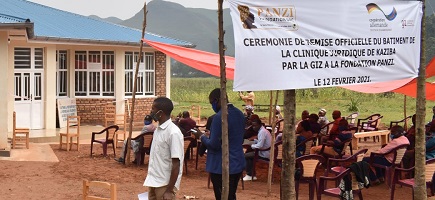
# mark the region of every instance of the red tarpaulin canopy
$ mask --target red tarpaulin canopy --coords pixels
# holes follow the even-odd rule
[[[219,54],[212,53],[173,45],[150,41],[145,39],[142,40],[152,47],[162,52],[178,61],[198,70],[219,77],[220,73]],[[343,86],[343,88],[364,93],[379,93],[392,91],[416,98],[415,97],[417,88],[416,79],[410,78],[411,79],[406,79],[370,84]],[[234,78],[235,58],[227,56],[225,56],[226,66],[226,78],[233,80]],[[426,99],[435,101],[435,83],[426,83]],[[426,68],[426,76],[427,78],[435,76],[435,56]]]

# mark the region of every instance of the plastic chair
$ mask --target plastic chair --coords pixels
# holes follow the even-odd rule
[[[402,144],[387,152],[383,153],[371,152],[370,159],[370,166],[385,169],[385,182],[390,188],[391,184],[391,181],[392,173],[395,168],[400,166],[400,164],[408,146],[408,144]],[[391,154],[389,153],[393,153],[393,161],[391,166],[386,166],[374,163],[374,158],[375,156],[379,156],[383,157],[386,155]]]
[[[353,155],[352,144],[352,138],[350,138],[346,140],[341,142],[339,145],[341,146],[342,145],[343,147],[341,152],[338,152],[338,155],[331,155],[324,153],[324,150],[327,145],[328,147],[328,144],[324,143],[322,146],[322,148],[319,153],[321,155],[325,157],[326,158],[341,158],[345,155],[346,149],[347,147],[351,147],[350,148],[351,155]]]
[[[332,188],[326,188],[327,184],[327,181],[333,181],[338,182],[342,180],[345,176],[350,175],[351,175],[352,187],[352,191],[354,196],[358,195],[359,199],[362,200],[363,198],[361,190],[358,185],[358,183],[356,180],[355,174],[349,169],[347,169],[334,177],[327,177],[323,176],[319,177],[319,183],[317,193],[317,200],[321,200],[322,195],[325,195],[340,198],[340,192],[341,192],[340,188],[336,187]]]
[[[62,149],[62,145],[65,144],[66,144],[66,150],[69,151],[72,147],[73,143],[77,145],[77,151],[79,150],[80,134],[80,116],[68,116],[67,123],[67,132],[65,133],[60,133],[60,144],[59,149]],[[64,137],[66,138],[66,142],[64,143],[62,139]],[[76,138],[76,143],[73,142],[73,138]]]
[[[411,172],[415,169],[414,168],[414,167],[407,169],[399,168],[395,168],[390,193],[391,191],[391,196],[390,194],[391,200],[394,200],[395,186],[397,184],[401,185],[399,186],[411,187],[412,189],[412,199],[414,196],[414,188],[415,182],[414,178],[406,179],[399,179],[399,177],[402,173],[403,172]],[[429,159],[431,160],[426,160],[425,170],[425,174],[426,188],[430,188],[431,196],[434,196],[434,192],[432,188],[433,183],[432,182],[432,177],[435,171],[435,159]]]
[[[381,114],[373,114],[366,118],[362,119],[358,119],[358,122],[357,127],[359,128],[359,132],[364,132],[375,131],[379,130],[378,128],[383,117]],[[373,136],[373,141],[376,142],[376,137],[378,140],[379,143],[379,136]],[[366,141],[366,138],[363,139]]]
[[[310,153],[310,149],[313,145],[315,141],[316,139],[317,141],[317,137],[311,137],[307,139],[306,139],[297,145],[296,146],[296,151],[298,151],[298,148],[303,147],[305,147],[305,151],[301,154],[304,155],[309,155]]]
[[[359,114],[358,112],[354,112],[352,113],[346,117],[345,118],[348,122],[349,126],[352,127],[356,126],[356,118],[357,118]]]
[[[296,159],[296,165],[301,171],[301,176],[299,180],[295,180],[296,199],[298,199],[299,189],[299,184],[302,183],[308,183],[309,185],[309,198],[310,200],[314,199],[314,192],[317,188],[316,187],[317,183],[316,178],[316,173],[318,169],[321,164],[325,163],[325,158],[321,156],[317,155],[306,155],[300,157]]]
[[[150,155],[150,153],[153,137],[153,133],[155,132],[148,132],[131,139],[136,139],[139,137],[143,137],[144,144],[143,145],[135,155],[135,159],[137,163],[137,165],[142,165],[144,164],[145,156],[146,154]],[[126,154],[126,151],[125,152]],[[125,155],[124,156],[125,158]]]
[[[116,184],[112,183],[97,181],[93,181],[83,180],[83,200],[116,200],[117,198],[117,189]],[[91,196],[89,195],[89,191],[90,187],[95,187],[102,188],[110,190],[110,198],[106,198],[98,196]]]
[[[16,113],[14,110],[13,115],[13,132],[12,145],[12,149],[16,148],[16,143],[19,142],[24,142],[27,149],[29,149],[29,132],[30,132],[29,128],[17,128],[16,125]]]
[[[91,145],[91,155],[92,157],[93,149],[93,144],[94,142],[102,144],[103,148],[103,156],[107,156],[107,148],[108,144],[112,144],[113,149],[114,157],[116,157],[115,146],[114,137],[119,128],[117,125],[113,125],[103,129],[102,131],[98,132],[92,132]],[[103,139],[95,139],[96,135],[102,134],[105,133],[105,138]]]
[[[368,149],[362,149],[360,150],[354,154],[346,158],[336,159],[338,158],[330,158],[328,159],[325,171],[325,176],[328,176],[330,172],[332,172],[336,174],[338,174],[344,171],[349,167],[351,163],[355,162],[362,161],[364,154],[367,153]]]
[[[389,129],[390,131],[392,127],[396,125],[399,125],[400,123],[404,123],[404,126],[403,126],[406,132],[409,129],[407,128],[408,122],[407,124],[408,120],[412,118],[412,115],[409,116],[408,116],[401,120],[397,121],[391,121],[390,124]]]

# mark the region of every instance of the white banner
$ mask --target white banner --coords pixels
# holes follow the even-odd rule
[[[67,120],[68,116],[77,116],[77,112],[76,99],[74,98],[64,98],[60,99],[57,99],[57,106],[59,120],[59,124],[60,128],[66,127],[67,125]]]
[[[230,7],[234,30],[236,56],[234,87],[235,91],[277,90],[327,87],[380,82],[417,77],[420,58],[420,36],[422,12],[422,4],[418,1],[402,1],[380,0],[373,1],[359,0],[352,1],[346,0],[276,0],[272,1],[256,0],[227,0]]]

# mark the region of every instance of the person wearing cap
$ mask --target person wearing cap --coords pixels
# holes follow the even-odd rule
[[[404,136],[405,132],[403,127],[398,125],[391,127],[390,142],[385,146],[376,152],[379,153],[385,153],[395,148],[400,145],[406,144],[410,144],[408,139]],[[386,166],[391,166],[393,161],[394,155],[394,153],[391,153],[384,156],[375,156],[373,161],[374,163]],[[375,185],[378,184],[384,180],[384,173],[382,169],[380,168],[375,168],[376,173],[372,170],[369,171],[371,180]],[[370,161],[370,157],[366,157],[362,160],[368,162]]]
[[[245,111],[244,115],[246,120],[245,123],[245,127],[249,127],[251,124],[250,117],[254,114],[253,110],[254,112],[254,107],[250,105],[246,105],[248,106],[245,106]]]
[[[254,106],[255,95],[254,92],[250,91],[247,91],[247,94],[245,95],[241,92],[239,92],[239,95],[242,101],[243,100],[245,103],[245,105],[249,105]]]
[[[283,117],[281,113],[281,109],[280,106],[277,105],[275,109],[275,116],[277,121],[283,119]]]
[[[270,154],[270,150],[265,150],[271,147],[272,137],[269,131],[263,126],[259,116],[255,114],[251,116],[252,127],[255,132],[257,132],[258,139],[254,140],[254,144],[251,145],[251,148],[255,150],[256,149],[264,150],[266,151],[258,151],[259,159],[267,160],[268,162]],[[254,163],[253,163],[255,155],[255,151],[251,151],[246,153],[245,154],[246,166],[245,171],[246,169],[246,174],[244,178],[243,177],[243,181],[246,181],[257,180],[255,174],[253,174]]]
[[[134,153],[135,153],[139,152],[139,148],[143,146],[144,142],[144,138],[143,135],[148,132],[155,132],[153,131],[157,128],[152,123],[152,118],[150,115],[146,115],[144,119],[144,126],[141,131],[140,135],[136,136],[136,137],[131,139],[131,148],[132,148]],[[125,162],[124,158],[126,147],[127,140],[124,140],[124,144],[122,147],[120,158],[116,159],[115,157],[115,160],[121,163],[123,163]],[[136,161],[137,160],[133,161],[135,163]]]
[[[322,127],[327,124],[329,123],[329,121],[326,116],[326,111],[327,113],[326,109],[322,108],[321,108],[318,113],[318,118],[319,116],[318,122],[320,125]],[[324,135],[326,134],[325,131],[327,130],[322,130],[322,132],[320,132]]]

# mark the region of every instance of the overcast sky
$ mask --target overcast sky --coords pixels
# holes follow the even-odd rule
[[[135,15],[143,6],[145,0],[27,0],[29,1],[44,5],[62,10],[79,14],[87,16],[92,14],[104,18],[112,16],[125,20]],[[164,0],[178,3],[186,7],[194,8],[198,8],[217,9],[217,0]],[[147,0],[145,1],[149,2],[152,0]]]

